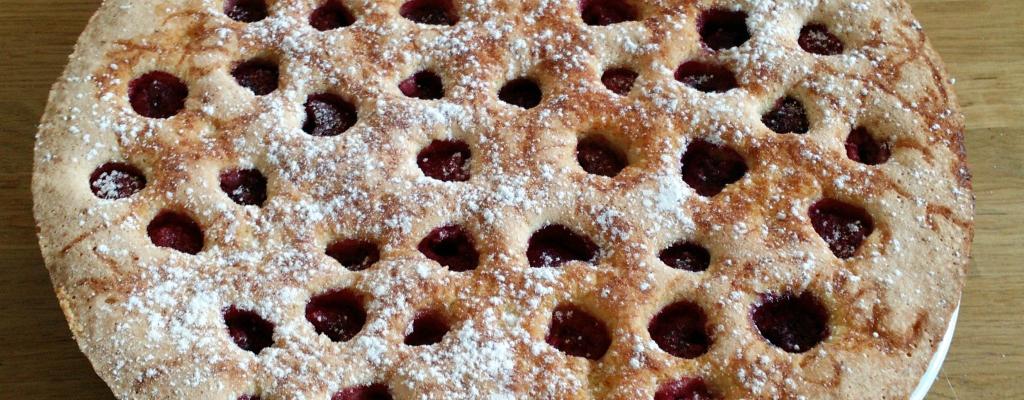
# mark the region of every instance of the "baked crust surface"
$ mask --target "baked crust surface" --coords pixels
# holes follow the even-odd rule
[[[719,398],[905,399],[917,383],[941,338],[964,284],[973,229],[973,196],[963,146],[963,120],[945,68],[904,1],[634,1],[638,20],[601,26],[585,24],[577,2],[474,0],[452,2],[458,22],[451,26],[416,23],[400,16],[401,1],[345,0],[355,23],[325,32],[310,27],[310,16],[322,0],[269,1],[267,18],[249,24],[227,17],[223,0],[106,0],[81,37],[64,75],[54,86],[36,141],[33,190],[40,245],[58,297],[80,347],[118,398],[324,399],[351,387],[383,383],[395,398],[649,399],[668,382],[697,377]],[[808,351],[790,353],[763,338],[751,315],[768,296],[812,293],[827,310],[827,337]],[[707,350],[695,358],[674,357],[653,341],[648,324],[661,309],[680,300],[694,303],[706,314]],[[681,176],[683,154],[696,139],[735,150],[746,164],[746,174],[713,196],[701,196]],[[874,227],[852,257],[839,258],[813,226],[808,210],[823,197],[862,207]],[[546,342],[554,308],[570,303],[603,322],[612,343],[597,360],[569,355]],[[337,342],[318,332],[305,316],[310,297],[344,287],[365,299],[366,321],[352,340]],[[526,249],[535,230],[557,223],[591,239],[600,250],[592,262],[572,261],[556,267],[530,267]],[[187,84],[185,106],[171,118],[146,118],[132,108],[129,91],[134,80],[151,71],[165,71]],[[477,268],[456,273],[425,256],[417,246],[435,227],[462,225],[480,255]],[[330,92],[354,104],[359,122],[339,135],[319,138],[303,132],[307,97]],[[465,182],[445,182],[423,175],[417,154],[435,140],[463,141],[471,150]],[[163,209],[187,215],[202,228],[203,248],[194,255],[154,245],[146,228]],[[750,38],[737,47],[715,50],[701,43],[702,12],[718,8],[744,11]],[[225,328],[224,309],[249,309],[273,325],[273,344],[257,353],[240,349]],[[89,177],[107,162],[128,163],[145,175],[145,188],[125,199],[100,199]],[[577,162],[577,142],[597,132],[623,153],[628,166],[612,178],[589,173]],[[238,205],[220,188],[219,175],[230,168],[256,168],[268,179],[263,206]],[[720,93],[704,93],[676,79],[677,66],[695,60],[724,66],[734,74],[739,87]],[[329,243],[350,237],[377,244],[381,260],[362,271],[350,271],[324,252]],[[230,71],[251,58],[280,66],[279,88],[260,97],[237,83]],[[789,96],[805,106],[809,133],[776,134],[761,121],[778,99]],[[710,252],[710,266],[700,273],[669,268],[658,253],[679,240],[698,243]],[[402,344],[417,314],[436,309],[451,325],[441,342],[424,347]],[[844,144],[858,126],[892,148],[887,162],[870,166],[850,159]],[[797,42],[803,26],[812,22],[827,26],[847,47],[841,55],[823,56],[805,52]],[[443,81],[443,99],[425,100],[404,96],[398,84],[420,70],[432,70]],[[507,104],[497,95],[505,83],[523,76],[540,86],[542,101],[530,110]],[[603,71],[627,67],[639,75],[626,96],[614,93],[601,84]]]

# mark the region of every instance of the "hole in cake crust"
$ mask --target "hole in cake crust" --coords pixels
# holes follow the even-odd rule
[[[590,174],[611,177],[618,175],[627,165],[627,161],[626,156],[619,151],[615,146],[602,135],[593,134],[580,139],[577,145],[576,151],[577,161],[584,171]]]
[[[221,172],[220,177],[220,187],[236,204],[243,205],[247,205],[262,206],[267,198],[267,180],[259,170],[255,169],[232,169]]]
[[[339,1],[335,0],[328,0],[313,11],[310,16],[309,22],[312,27],[319,31],[327,31],[350,26],[355,22],[355,18],[347,7]]]
[[[713,50],[727,49],[739,46],[748,41],[751,37],[746,22],[748,16],[746,12],[723,9],[705,10],[700,16],[698,20],[699,33],[705,46]]]
[[[582,19],[587,25],[598,26],[604,26],[623,22],[634,21],[638,20],[638,13],[635,7],[625,0],[581,0],[579,4]]]
[[[686,301],[681,301],[669,305],[662,309],[651,321],[648,328],[650,335],[662,350],[676,357],[691,359],[706,353],[712,342],[710,337],[706,330],[707,318],[701,307],[694,303]]]
[[[275,62],[264,59],[255,59],[241,63],[232,70],[231,74],[239,85],[248,89],[258,96],[263,96],[274,92],[279,86],[279,67]]]
[[[392,400],[393,398],[388,387],[384,384],[376,383],[375,384],[363,386],[351,387],[343,389],[335,393],[331,398],[331,400]]]
[[[415,98],[426,100],[434,100],[443,98],[445,94],[442,79],[438,75],[431,71],[421,71],[402,81],[399,85],[399,89],[405,96]]]
[[[529,78],[518,78],[508,82],[499,90],[498,95],[499,99],[504,102],[525,109],[530,109],[539,105],[542,99],[542,92],[538,84]]]
[[[874,228],[873,219],[863,208],[834,199],[822,199],[812,205],[809,210],[809,214],[812,226],[818,234],[828,245],[833,254],[837,257],[844,259],[853,257],[864,240],[872,233]]]
[[[561,304],[553,311],[550,328],[545,341],[562,352],[572,356],[581,357],[596,360],[602,358],[610,346],[611,341],[606,324],[589,313],[572,304]]]
[[[722,93],[738,87],[737,81],[733,72],[724,66],[696,61],[689,61],[679,66],[675,73],[675,79],[684,84],[699,91],[707,93]]]
[[[678,242],[659,252],[659,259],[668,266],[675,269],[680,269],[693,272],[701,272],[706,270],[710,264],[710,253],[706,248],[698,244],[691,242]]]
[[[876,140],[874,136],[864,127],[858,127],[850,133],[845,143],[845,149],[847,154],[850,159],[867,165],[876,165],[884,163],[888,160],[891,155],[890,146],[888,142]]]
[[[303,126],[303,131],[313,136],[325,137],[340,135],[355,125],[358,119],[356,108],[353,104],[334,94],[320,93],[309,97],[304,105],[306,116]]]
[[[200,226],[189,216],[183,213],[165,210],[159,213],[147,226],[147,233],[154,245],[161,247],[170,248],[185,253],[195,255],[204,248],[204,238]]]
[[[458,23],[458,15],[451,1],[449,0],[411,0],[406,2],[400,7],[399,14],[403,17],[417,23],[432,25],[445,25],[450,26]]]
[[[447,318],[441,313],[435,310],[430,310],[419,314],[414,318],[411,331],[404,339],[405,345],[416,346],[431,345],[440,342],[450,329]]]
[[[747,167],[743,158],[735,151],[730,148],[716,145],[700,139],[695,139],[688,147],[682,158],[682,172],[683,180],[701,196],[709,197],[714,196],[721,192],[726,186],[738,181],[746,174]]]
[[[801,101],[796,98],[787,96],[777,101],[771,110],[770,110],[762,116],[762,121],[768,128],[777,133],[783,134],[788,133],[803,134],[808,132],[810,127],[805,107]]]
[[[829,318],[827,310],[815,296],[807,291],[798,296],[791,293],[776,295],[762,295],[759,304],[755,305],[752,314],[752,318],[757,329],[766,340],[773,345],[791,353],[801,353],[809,350],[827,338],[829,334],[828,322]]]
[[[474,242],[468,232],[462,227],[458,225],[450,225],[434,229],[419,243],[418,250],[428,258],[437,262],[452,271],[457,272],[469,271],[476,269],[479,263],[479,254],[475,248]]]
[[[318,334],[324,334],[334,342],[345,342],[351,339],[361,331],[366,322],[367,316],[362,295],[350,289],[340,289],[331,291],[312,297],[305,307],[305,318],[311,323]]]
[[[116,200],[130,197],[145,188],[147,181],[144,174],[137,168],[127,163],[115,162],[108,162],[95,169],[89,177],[90,187],[95,196],[102,199],[111,200]]]
[[[240,348],[253,353],[258,354],[264,349],[273,345],[273,336],[274,324],[266,320],[253,311],[240,309],[233,305],[223,311],[223,318],[229,334],[234,343]]]
[[[463,182],[469,180],[470,176],[468,165],[471,154],[468,144],[458,140],[436,140],[418,153],[417,158],[417,163],[424,175],[437,180],[449,182]]]
[[[604,72],[601,78],[602,83],[607,89],[620,96],[626,96],[631,90],[636,80],[639,76],[637,72],[627,68],[613,68]]]
[[[129,85],[129,101],[134,111],[144,117],[159,119],[165,119],[176,115],[183,109],[189,92],[187,86],[177,77],[169,73],[161,71],[152,71],[132,80]]]
[[[265,0],[225,0],[224,13],[230,18],[236,21],[248,23],[257,22],[267,18],[268,14],[268,8]]]
[[[575,232],[571,229],[563,225],[553,224],[540,229],[533,233],[528,243],[527,256],[530,265],[535,268],[542,267],[557,267],[567,262],[572,261],[592,262],[597,256],[599,248],[591,239]]]
[[[828,56],[840,54],[844,52],[845,47],[843,43],[838,37],[831,33],[826,25],[815,23],[806,25],[802,28],[798,39],[798,43],[802,49],[810,53],[815,54]]]
[[[261,397],[257,395],[242,395],[237,398],[237,400],[261,400]]]
[[[356,239],[346,239],[333,242],[327,246],[325,253],[330,257],[336,260],[340,263],[347,269],[351,271],[360,271],[368,269],[374,264],[379,261],[380,257],[378,246],[373,242]]]
[[[684,377],[676,380],[667,382],[661,385],[655,395],[653,400],[715,400],[720,398],[711,392],[702,378]]]

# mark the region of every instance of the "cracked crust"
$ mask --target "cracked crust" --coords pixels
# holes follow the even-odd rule
[[[271,1],[269,19],[249,24],[231,21],[216,0],[106,0],[83,34],[64,76],[55,84],[37,137],[33,189],[40,244],[62,308],[84,353],[118,398],[234,398],[249,393],[272,399],[326,398],[342,388],[383,382],[397,398],[651,398],[662,383],[697,376],[723,398],[907,398],[940,342],[964,283],[973,228],[973,198],[963,145],[963,120],[945,69],[903,0],[839,1],[646,1],[638,7],[643,20],[600,27],[583,25],[573,2],[485,0],[455,1],[460,21],[450,28],[422,25],[400,18],[398,1],[345,1],[357,22],[338,31],[318,32],[306,23],[317,1]],[[761,293],[811,291],[829,308],[830,337],[806,353],[790,354],[766,342],[750,321],[750,309]],[[680,177],[680,156],[694,137],[726,145],[740,153],[749,167],[745,176],[713,198],[698,196]],[[706,312],[713,345],[696,359],[678,359],[659,349],[646,330],[650,319],[664,306],[680,299],[694,302]],[[807,207],[824,196],[863,206],[877,227],[852,259],[837,259],[807,221]],[[553,309],[563,303],[574,303],[606,323],[613,341],[606,355],[595,361],[568,356],[544,342]],[[302,314],[309,297],[335,288],[353,288],[367,297],[368,323],[352,341],[337,344],[316,333]],[[591,237],[602,250],[597,263],[572,262],[559,268],[530,268],[524,252],[531,232],[548,223],[561,223]],[[190,88],[184,111],[166,121],[142,118],[128,105],[127,86],[132,79],[155,68],[179,76]],[[471,272],[451,272],[420,254],[416,245],[432,228],[459,223],[475,238],[481,266]],[[310,137],[301,130],[305,97],[318,92],[336,93],[357,106],[359,123],[333,138]],[[738,48],[715,52],[701,48],[695,22],[701,10],[719,6],[745,10],[752,39]],[[202,226],[207,246],[194,256],[154,246],[146,235],[146,224],[162,209],[186,212]],[[433,139],[463,139],[472,149],[468,182],[440,182],[422,176],[415,155]],[[275,324],[274,345],[257,355],[238,349],[225,331],[221,310],[233,304],[253,310]],[[600,131],[624,151],[630,165],[614,178],[589,175],[576,164],[573,149],[580,136]],[[128,161],[146,174],[147,188],[126,200],[100,200],[89,190],[88,176],[107,161]],[[736,74],[741,88],[720,94],[702,94],[672,79],[676,65],[692,59],[722,62]],[[258,168],[268,179],[268,201],[260,208],[236,206],[217,186],[219,171],[237,166]],[[281,64],[280,89],[258,98],[236,84],[229,72],[236,63],[260,56]],[[863,125],[883,135],[894,148],[889,162],[868,167],[847,159],[842,143],[852,128]],[[328,241],[354,237],[379,242],[382,260],[366,271],[349,272],[323,253]],[[760,123],[760,115],[786,94],[804,102],[811,125],[807,135],[777,135]],[[453,321],[451,333],[431,347],[406,347],[401,341],[418,310],[440,308]],[[656,258],[658,251],[681,239],[699,242],[713,254],[710,269],[697,273],[670,269]],[[826,24],[849,46],[844,55],[821,57],[802,52],[795,38],[806,21]],[[539,107],[524,111],[498,101],[497,93],[503,82],[525,76],[537,81],[545,94]],[[432,68],[444,82],[446,98],[432,101],[405,98],[397,84],[420,69]],[[628,96],[618,96],[601,86],[602,70],[629,66],[640,75]]]

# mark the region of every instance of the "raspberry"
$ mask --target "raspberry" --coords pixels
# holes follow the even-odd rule
[[[699,32],[704,45],[713,50],[718,50],[736,47],[741,45],[748,41],[751,37],[746,23],[747,15],[744,11],[734,11],[723,9],[705,10],[698,19]]]
[[[576,154],[579,165],[587,172],[591,174],[609,177],[614,177],[627,166],[627,161],[625,155],[621,154],[609,141],[602,136],[598,135],[590,135],[580,140],[577,145]]]
[[[458,22],[458,16],[450,0],[409,0],[400,7],[399,14],[403,17],[417,23],[432,25],[446,25],[451,26]]]
[[[241,349],[258,354],[264,349],[273,345],[273,335],[274,325],[261,317],[256,313],[252,311],[240,309],[233,305],[223,311],[223,318],[229,334],[235,344]]]
[[[268,15],[268,9],[265,0],[225,0],[224,13],[230,18],[237,21],[249,23],[264,20]]]
[[[790,133],[803,134],[809,132],[809,123],[804,106],[799,100],[792,97],[786,97],[777,101],[771,110],[762,116],[762,121],[768,128],[777,133]]]
[[[826,26],[821,24],[808,24],[802,28],[798,41],[801,48],[810,53],[829,56],[843,53],[844,49],[844,44],[839,38],[832,34]]]
[[[271,61],[262,59],[254,59],[240,64],[232,70],[231,74],[239,85],[248,89],[258,96],[266,95],[276,90],[279,85],[279,68],[277,64]]]
[[[418,314],[413,321],[411,332],[404,338],[404,344],[412,346],[430,345],[440,342],[450,329],[447,319],[439,312],[432,310]]]
[[[392,400],[392,396],[387,386],[379,383],[370,385],[345,388],[340,391],[335,393],[331,398],[331,400]]]
[[[428,258],[455,272],[462,272],[476,269],[479,263],[479,255],[469,234],[465,229],[457,225],[450,225],[434,229],[418,245],[418,250]]]
[[[873,219],[863,208],[833,199],[822,199],[811,206],[808,212],[813,228],[828,245],[833,254],[840,258],[852,258],[861,244],[873,231]]]
[[[357,111],[354,105],[338,96],[331,94],[322,93],[310,96],[305,104],[306,119],[303,125],[303,130],[313,136],[337,136],[354,126],[358,119]]]
[[[600,320],[576,306],[569,304],[564,304],[557,307],[553,312],[549,332],[546,338],[547,343],[568,355],[596,360],[602,358],[610,346],[611,340],[606,325]]]
[[[742,157],[735,151],[727,147],[715,145],[709,142],[697,138],[688,147],[682,158],[682,179],[700,195],[709,197],[717,195],[728,185],[740,180],[746,173],[747,167]]]
[[[711,393],[707,387],[703,379],[697,378],[684,377],[676,380],[664,383],[658,390],[654,396],[654,400],[717,400],[719,397]]]
[[[681,301],[669,305],[662,309],[651,321],[648,328],[650,335],[662,350],[676,357],[691,359],[706,353],[712,342],[706,328],[707,320],[705,313],[697,304],[686,301]]]
[[[498,95],[499,99],[504,102],[513,105],[526,109],[530,109],[536,107],[542,100],[542,92],[537,83],[530,79],[526,78],[519,78],[508,82],[499,90]]]
[[[672,268],[695,272],[705,271],[709,267],[710,261],[710,254],[707,249],[700,245],[690,242],[678,242],[663,250],[659,254],[659,259]]]
[[[849,159],[869,165],[876,165],[884,163],[889,159],[891,152],[889,143],[877,141],[869,131],[863,127],[858,127],[851,132],[845,143],[845,149]]]
[[[828,321],[829,317],[826,309],[816,297],[807,291],[799,295],[788,293],[777,295],[762,295],[758,304],[753,307],[752,316],[755,325],[762,336],[770,343],[790,353],[801,353],[809,350],[829,336]]]
[[[345,289],[331,291],[312,297],[305,308],[306,319],[313,325],[316,332],[325,335],[335,342],[344,342],[350,340],[361,331],[366,322],[367,317],[362,296],[353,290]]]
[[[430,100],[440,99],[444,97],[444,90],[443,83],[440,77],[431,71],[421,71],[402,81],[399,85],[399,89],[405,96],[419,99]]]
[[[90,176],[90,187],[92,191],[98,198],[110,200],[115,200],[129,197],[142,190],[146,186],[147,181],[144,175],[140,170],[129,164],[117,162],[108,162],[95,169]]]
[[[379,260],[380,257],[378,248],[376,244],[368,241],[353,239],[346,239],[334,242],[327,247],[325,252],[330,257],[336,260],[349,270],[354,271],[361,271],[370,267]]]
[[[177,115],[184,107],[189,91],[186,85],[177,77],[166,72],[154,71],[145,74],[131,81],[129,85],[129,100],[132,107],[138,114],[148,118],[165,119]]]
[[[220,175],[220,188],[236,203],[240,205],[249,205],[262,206],[267,197],[267,180],[257,169],[233,169],[224,171]]]
[[[739,86],[734,75],[729,69],[724,66],[706,63],[698,61],[690,61],[679,66],[675,73],[675,79],[680,82],[699,91],[709,93],[723,93]]]
[[[582,0],[579,5],[582,19],[587,25],[602,26],[637,20],[638,16],[637,10],[625,0]]]
[[[468,165],[471,153],[469,146],[464,141],[450,140],[435,140],[417,155],[417,163],[424,175],[438,180],[445,181],[461,182],[469,180],[470,176]]]
[[[557,267],[569,261],[576,261],[591,262],[597,257],[598,246],[588,238],[578,234],[565,226],[556,224],[547,226],[535,232],[528,241],[527,257],[531,267]]]
[[[355,22],[355,18],[348,9],[340,2],[336,0],[328,0],[311,13],[309,22],[312,27],[319,31],[326,31],[346,27],[351,25]]]
[[[188,254],[196,254],[204,248],[204,238],[201,228],[192,218],[185,214],[178,212],[163,210],[147,225],[147,233],[154,245],[173,249]]]
[[[605,87],[611,91],[621,96],[626,96],[631,90],[635,82],[638,77],[638,73],[630,69],[624,68],[614,68],[606,71],[602,75],[601,80]]]

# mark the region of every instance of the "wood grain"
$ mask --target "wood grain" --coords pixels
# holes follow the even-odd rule
[[[958,81],[956,87],[968,121],[967,139],[977,198],[977,227],[972,266],[953,345],[942,372],[931,393],[929,399],[1003,399],[1024,398],[1024,248],[1024,40],[1024,1],[940,0],[912,0],[916,14]],[[111,399],[111,394],[74,343],[59,310],[37,248],[31,209],[30,185],[33,138],[50,86],[62,71],[76,39],[100,0],[0,0],[0,209],[0,398],[23,399]]]

